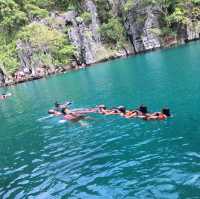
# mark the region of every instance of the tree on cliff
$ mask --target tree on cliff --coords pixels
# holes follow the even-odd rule
[[[35,60],[40,60],[40,63],[60,65],[65,64],[71,60],[71,56],[74,51],[74,47],[69,43],[68,38],[67,31],[57,29],[58,26],[51,26],[46,23],[52,13],[63,12],[70,10],[74,10],[77,16],[82,17],[87,28],[90,28],[91,24],[91,14],[84,7],[85,0],[0,0],[0,68],[10,73],[14,72],[21,66],[19,54],[19,50],[25,50],[20,48],[18,44],[19,40],[24,46],[25,40],[30,46],[34,53]],[[140,18],[140,12],[144,12],[144,8],[148,7],[152,8],[160,13],[160,17],[159,20],[161,28],[156,32],[162,32],[162,36],[164,36],[176,33],[178,30],[187,29],[188,24],[200,29],[200,0],[125,0],[121,1],[101,0],[90,0],[95,4],[99,21],[101,26],[100,32],[103,43],[112,48],[126,50],[125,46],[126,42],[126,32],[124,29],[124,21],[122,22],[121,18],[123,14],[133,16],[130,12],[136,10]],[[113,9],[114,3],[118,10],[113,15]],[[145,19],[144,15],[141,15],[141,19]],[[53,36],[55,40],[50,40]],[[36,24],[35,22],[40,23],[40,25]],[[37,40],[37,44],[33,42]],[[42,38],[44,39],[37,38],[37,36]]]
[[[26,54],[27,51],[30,51],[31,53],[32,60],[36,60],[34,61],[40,65],[44,65],[48,67],[60,66],[68,64],[70,59],[71,59],[75,49],[68,41],[64,34],[55,30],[53,30],[46,26],[41,24],[33,23],[22,29],[17,36],[19,42],[20,41],[22,45],[22,49],[17,49],[22,51]],[[35,63],[31,63],[32,67],[37,66]]]
[[[107,23],[104,23],[101,27],[100,32],[102,36],[102,38],[104,42],[113,46],[118,49],[119,49],[123,48],[126,53],[127,56],[128,54],[128,53],[126,49],[125,45],[127,41],[126,40],[125,30],[122,24],[118,18],[114,18],[114,17],[110,19],[109,19]]]

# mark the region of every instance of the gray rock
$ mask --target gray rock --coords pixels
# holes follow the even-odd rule
[[[100,33],[98,31],[99,27],[100,29],[100,24],[97,12],[97,9],[94,3],[92,3],[94,2],[90,0],[86,0],[85,3],[85,9],[89,12],[90,12],[92,20],[92,22],[90,26],[90,28],[92,32],[92,34],[96,42],[100,42],[101,40]]]
[[[5,75],[1,69],[0,70],[0,86],[3,86],[5,82]]]
[[[152,29],[157,28],[155,29],[159,28],[159,24],[158,19],[160,16],[153,13],[153,11],[151,7],[148,7],[147,10],[147,18],[145,22],[143,30],[143,34],[142,39],[144,47],[145,50],[149,50],[161,47],[161,45],[160,40],[157,35],[155,35],[152,31]]]
[[[81,63],[90,64],[96,62],[96,53],[99,46],[100,44],[101,46],[100,40],[100,36],[98,32],[99,24],[99,22],[97,16],[96,8],[92,1],[88,0],[87,2],[86,0],[85,8],[86,6],[87,10],[91,12],[92,20],[92,24],[88,26],[85,24],[81,18],[77,16],[77,13],[73,11],[68,12],[63,15],[65,19],[66,23],[66,24],[70,26],[68,29],[69,38],[73,45],[76,46],[77,51],[76,58],[79,63],[77,64],[83,64]]]
[[[192,23],[187,25],[186,32],[187,38],[186,38],[188,41],[198,39],[200,38],[200,22],[194,22]]]
[[[153,28],[159,28],[159,24],[158,20],[160,16],[158,14],[154,14],[156,13],[156,9],[149,6],[145,7],[141,6],[141,5],[140,1],[133,1],[133,6],[127,11],[122,11],[124,23],[125,28],[134,48],[136,53],[142,52],[148,50],[149,50],[160,47],[161,46],[159,38],[152,31]],[[125,0],[121,0],[121,7],[123,8],[125,4]]]
[[[33,50],[30,44],[27,41],[26,43],[21,41],[22,40],[18,40],[17,43],[17,49],[18,55],[20,62],[20,66],[21,66],[19,70],[23,71],[28,74],[30,74],[32,71],[32,58]]]

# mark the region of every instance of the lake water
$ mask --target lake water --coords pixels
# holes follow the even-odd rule
[[[157,51],[124,59],[120,59],[100,64],[82,71],[77,71],[37,81],[30,82],[7,89],[1,89],[1,92],[12,92],[13,96],[7,100],[0,102],[0,198],[4,199],[23,198],[50,199],[54,198],[91,199],[168,199],[196,199],[200,197],[200,57],[200,42],[194,42],[187,45],[171,49]],[[61,117],[49,118],[47,112],[56,100],[61,102],[67,99],[74,101],[72,107],[93,107],[99,104],[105,104],[109,107],[124,105],[128,108],[135,108],[142,104],[147,105],[150,111],[158,111],[164,106],[170,107],[174,117],[168,120],[148,122],[138,119],[124,119],[118,116],[107,116],[93,115],[94,119],[86,122],[82,125],[63,121]]]

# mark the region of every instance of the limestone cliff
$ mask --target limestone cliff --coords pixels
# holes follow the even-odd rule
[[[200,35],[200,21],[191,19],[191,23],[177,26],[172,26],[173,31],[177,32],[177,36],[168,36],[160,34],[163,28],[162,15],[163,14],[156,5],[143,4],[141,0],[81,0],[81,10],[74,9],[58,11],[52,10],[49,14],[49,18],[35,19],[29,23],[45,24],[49,29],[58,31],[64,33],[74,47],[76,48],[71,65],[60,67],[58,67],[51,62],[47,66],[32,54],[39,52],[43,54],[51,56],[47,46],[39,50],[26,41],[17,40],[16,44],[16,48],[19,65],[18,71],[11,76],[6,73],[3,63],[0,63],[0,86],[15,81],[19,81],[16,79],[19,75],[23,80],[35,78],[58,72],[91,64],[114,57],[118,57],[128,54],[136,54],[142,52],[189,41],[199,39]],[[125,36],[126,40],[121,47],[105,43],[100,32],[102,25],[107,22],[109,17],[112,18],[118,18],[125,31]],[[89,17],[86,21],[83,16],[84,13]],[[128,2],[128,8],[126,8]]]
[[[126,12],[123,12],[123,15],[124,25],[126,29],[128,36],[130,39],[134,48],[136,53],[139,53],[144,51],[153,49],[161,47],[161,45],[159,37],[155,35],[152,31],[152,29],[157,28],[159,28],[159,18],[160,16],[154,8],[150,6],[145,7],[141,7],[140,3],[136,2],[131,9]],[[123,8],[124,2],[122,0],[121,5]]]

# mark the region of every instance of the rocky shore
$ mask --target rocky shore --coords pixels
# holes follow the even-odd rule
[[[37,25],[41,25],[46,27],[50,30],[54,30],[63,34],[64,34],[71,44],[75,47],[76,51],[72,59],[68,65],[62,66],[50,63],[46,64],[41,56],[49,57],[49,60],[52,60],[52,54],[49,50],[47,44],[35,46],[25,40],[17,40],[16,45],[16,50],[19,63],[18,70],[13,74],[7,72],[4,65],[0,62],[0,87],[4,86],[8,86],[24,82],[42,78],[52,75],[87,67],[93,64],[108,60],[130,55],[134,55],[161,48],[167,48],[200,39],[200,23],[197,15],[197,20],[191,19],[191,22],[187,24],[171,27],[177,33],[176,35],[170,34],[162,35],[163,25],[161,21],[163,13],[160,10],[159,6],[155,5],[142,5],[139,0],[133,2],[124,0],[105,0],[106,4],[100,5],[106,8],[108,10],[99,10],[98,3],[101,1],[83,0],[81,6],[82,10],[82,14],[77,10],[69,10],[65,12],[60,12],[54,11],[50,12],[48,18],[33,18],[30,24]],[[111,17],[115,19],[119,19],[120,23],[124,30],[126,37],[126,39],[121,46],[107,44],[99,31],[106,20],[103,16],[100,15],[103,13],[111,13]],[[132,2],[127,9],[126,8],[128,2]],[[86,20],[83,15],[88,16]]]
[[[31,74],[27,74],[21,71],[16,73],[15,72],[15,77],[11,77],[7,79],[0,84],[0,87],[7,87],[30,81],[38,80],[44,78],[46,78],[53,75],[63,74],[64,73],[78,70],[83,69],[85,69],[92,66],[95,64],[102,63],[107,61],[116,59],[121,58],[125,58],[129,56],[133,56],[133,55],[137,56],[137,54],[145,53],[151,51],[159,49],[163,49],[176,47],[180,45],[185,45],[186,43],[198,40],[199,39],[194,39],[183,43],[172,40],[170,41],[172,42],[164,47],[143,51],[139,53],[135,54],[131,53],[133,52],[128,52],[128,56],[126,53],[122,52],[121,53],[119,52],[111,56],[93,63],[93,64],[87,64],[78,65],[74,63],[73,65],[69,65],[62,67],[57,68],[52,70],[48,70],[43,68],[38,68],[38,70],[36,74],[35,75]]]
[[[87,64],[77,65],[75,62],[74,64],[61,67],[49,70],[42,67],[38,67],[37,70],[34,75],[31,73],[27,73],[23,71],[19,71],[14,74],[14,76],[10,76],[6,77],[1,73],[0,74],[0,78],[1,82],[0,87],[7,87],[30,81],[38,80],[39,79],[46,78],[53,75],[63,74],[64,73],[78,70],[83,69],[85,69],[92,66],[92,64]],[[119,52],[119,53],[113,55],[109,57],[107,57],[103,59],[93,63],[94,64],[105,62],[109,60],[118,59],[116,58],[126,57],[127,55]],[[131,55],[130,53],[129,55]]]

